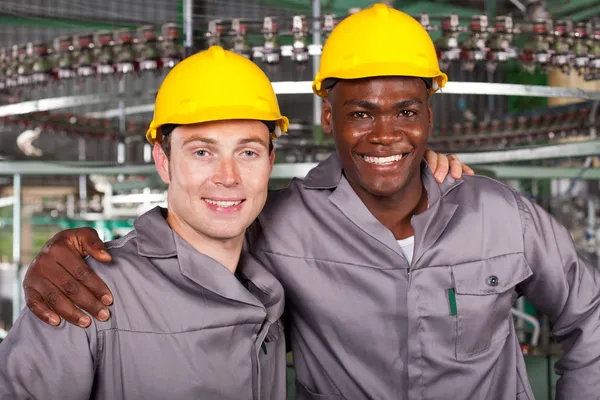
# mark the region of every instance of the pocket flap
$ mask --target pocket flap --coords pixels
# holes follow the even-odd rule
[[[511,289],[521,282],[530,277],[533,273],[525,259],[523,254],[510,254],[489,259],[452,266],[451,268],[455,285],[455,290],[457,294],[473,295],[484,295],[502,293]]]

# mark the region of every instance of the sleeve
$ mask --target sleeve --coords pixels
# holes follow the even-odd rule
[[[600,391],[600,271],[578,253],[569,232],[550,215],[539,206],[519,196],[520,209],[523,226],[525,258],[533,272],[533,276],[521,284],[519,288],[525,296],[537,309],[550,317],[552,334],[562,350],[562,356],[554,367],[559,377],[556,388],[556,400],[572,400],[597,398]]]
[[[84,329],[62,321],[59,327],[51,327],[40,320],[26,308],[0,345],[0,400],[48,399],[77,400],[90,398],[94,379],[94,365],[97,341],[96,330],[94,323],[88,328]]]

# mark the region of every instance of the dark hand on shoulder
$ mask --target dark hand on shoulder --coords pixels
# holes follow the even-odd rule
[[[110,315],[106,306],[112,304],[113,298],[111,292],[104,283],[86,263],[83,258],[89,255],[100,262],[111,262],[111,257],[105,249],[104,244],[99,238],[96,231],[90,228],[78,228],[59,232],[55,235],[45,244],[29,267],[24,280],[23,285],[27,307],[41,320],[53,326],[59,325],[61,317],[70,323],[86,328],[91,322],[89,317],[81,310],[77,306],[86,311],[100,320],[107,320]]]

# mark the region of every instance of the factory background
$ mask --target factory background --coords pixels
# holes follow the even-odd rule
[[[127,234],[137,216],[156,205],[166,205],[166,189],[155,172],[145,135],[157,89],[171,67],[188,55],[217,43],[251,58],[268,74],[279,96],[280,107],[291,120],[290,134],[276,142],[276,163],[271,184],[276,189],[294,177],[303,177],[310,168],[330,154],[334,143],[320,131],[320,100],[312,94],[310,84],[318,65],[320,49],[332,28],[347,15],[373,3],[363,0],[87,0],[1,0],[0,5],[0,340],[23,305],[19,279],[45,241],[62,229],[86,226],[96,229],[105,241]],[[597,137],[600,120],[600,2],[593,0],[459,0],[418,1],[398,0],[387,3],[415,17],[428,29],[436,45],[442,69],[450,76],[449,86],[432,98],[436,125],[429,146],[436,151],[457,154],[478,173],[491,176],[536,200],[569,229],[580,251],[597,266],[600,253],[598,215],[600,208],[600,141]],[[537,399],[552,399],[556,379],[552,365],[559,354],[549,335],[549,320],[521,299],[513,311]]]

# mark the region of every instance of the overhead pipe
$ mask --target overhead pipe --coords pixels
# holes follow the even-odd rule
[[[530,315],[516,309],[512,307],[511,311],[512,315],[518,318],[530,323],[533,327],[531,342],[532,347],[536,347],[538,343],[540,334],[541,328],[540,322],[534,317]]]

